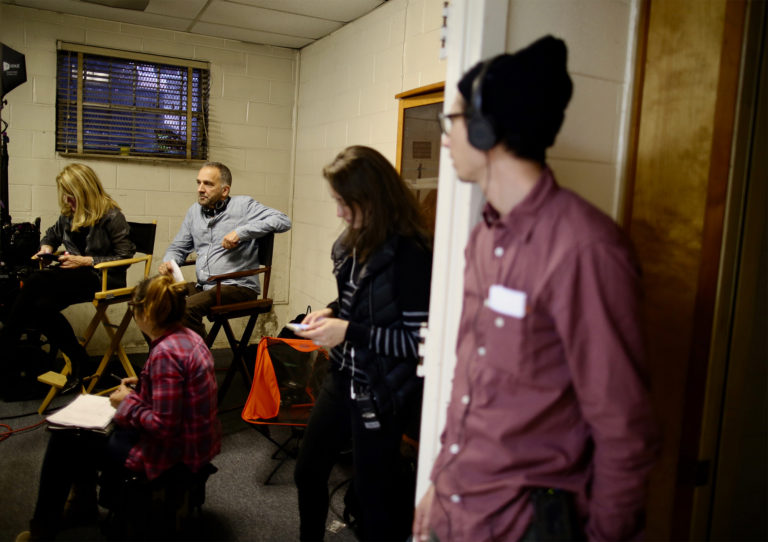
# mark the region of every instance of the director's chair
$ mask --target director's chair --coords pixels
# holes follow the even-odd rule
[[[124,334],[132,318],[132,312],[127,305],[119,324],[113,324],[107,314],[107,309],[113,305],[130,301],[135,286],[112,289],[108,289],[107,284],[108,270],[118,268],[126,268],[138,263],[144,263],[144,279],[150,275],[157,222],[147,223],[129,222],[130,230],[129,237],[136,247],[136,252],[144,255],[131,258],[105,262],[95,265],[95,269],[101,272],[102,289],[95,294],[92,302],[96,310],[86,329],[82,345],[86,347],[101,324],[110,339],[110,343],[94,374],[83,379],[88,381],[86,392],[91,393],[104,372],[113,354],[117,355],[127,376],[137,376],[121,343]],[[39,408],[38,413],[42,414],[64,384],[67,376],[71,371],[71,363],[65,355],[65,368],[59,373],[50,371],[38,377],[38,381],[48,384],[51,388]],[[112,390],[107,390],[99,393],[104,394]]]
[[[236,373],[240,372],[248,385],[253,381],[246,361],[245,354],[259,315],[268,313],[272,310],[273,300],[269,296],[269,292],[274,246],[274,233],[270,233],[257,239],[259,266],[253,269],[212,276],[208,279],[216,283],[216,303],[209,309],[207,317],[213,324],[205,339],[207,346],[211,348],[219,332],[223,328],[233,354],[232,359],[218,393],[218,401],[220,405]],[[224,281],[228,279],[240,278],[258,274],[263,274],[261,294],[258,298],[246,301],[228,304],[221,304],[221,287]],[[239,339],[235,336],[230,323],[230,319],[248,316],[248,321]],[[185,266],[195,262],[185,262]]]

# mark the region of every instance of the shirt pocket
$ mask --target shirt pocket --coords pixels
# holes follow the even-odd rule
[[[500,313],[484,305],[481,311],[482,315],[478,320],[485,329],[478,344],[477,365],[479,369],[489,372],[488,378],[494,378],[496,372],[500,378],[512,378],[517,379],[522,377],[525,373],[528,336],[527,332],[529,320],[527,314],[521,318]]]

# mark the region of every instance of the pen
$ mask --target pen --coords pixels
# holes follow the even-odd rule
[[[113,373],[112,372],[111,376],[116,379],[122,383],[123,378]],[[127,386],[133,390],[137,389],[136,388],[135,384],[126,384],[126,386]]]

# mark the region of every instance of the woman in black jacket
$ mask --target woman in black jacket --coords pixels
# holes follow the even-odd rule
[[[49,341],[67,355],[71,361],[73,370],[63,390],[68,391],[80,384],[80,370],[87,357],[86,350],[79,342],[70,324],[60,311],[72,304],[91,301],[95,292],[101,289],[101,274],[92,267],[99,263],[133,257],[136,248],[129,237],[129,226],[117,203],[106,193],[98,177],[90,167],[80,164],[69,164],[59,174],[56,180],[61,213],[56,223],[47,230],[36,257],[43,258],[45,254],[51,255],[61,245],[65,246],[63,254],[51,258],[51,264],[29,276],[17,296],[3,329],[5,344],[14,345],[25,328],[41,330]],[[126,283],[125,269],[109,271],[108,288],[124,287]],[[11,363],[23,363],[23,360],[10,359]]]
[[[323,540],[329,500],[327,482],[339,452],[351,441],[360,536],[365,540],[404,540],[409,536],[413,495],[405,505],[396,485],[403,430],[420,415],[422,379],[417,376],[419,329],[427,320],[432,257],[430,235],[415,197],[390,163],[380,153],[368,147],[352,146],[341,152],[323,171],[337,206],[337,214],[349,224],[332,248],[332,256],[339,297],[326,308],[309,314],[303,321],[308,327],[297,334],[329,349],[332,365],[310,419],[296,465],[295,476],[299,499],[301,540]]]

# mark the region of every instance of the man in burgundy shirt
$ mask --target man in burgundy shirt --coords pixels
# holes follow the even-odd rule
[[[638,265],[620,228],[607,216],[571,192],[559,187],[545,161],[545,150],[553,144],[572,93],[572,84],[566,68],[567,49],[562,41],[548,35],[515,54],[501,55],[472,68],[458,84],[460,93],[448,114],[441,116],[444,138],[460,180],[479,184],[487,200],[482,221],[474,228],[466,249],[465,283],[453,388],[440,452],[431,473],[432,484],[416,509],[414,539],[463,540],[632,540],[642,536],[647,477],[658,452],[658,435],[647,392],[640,314],[640,281]]]

